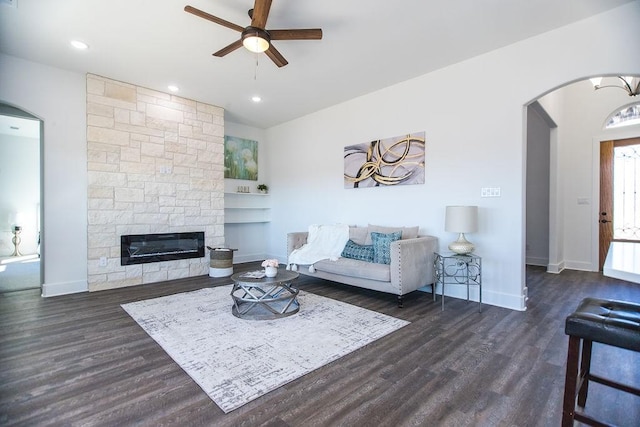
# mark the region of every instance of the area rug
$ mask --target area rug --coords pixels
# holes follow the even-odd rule
[[[29,289],[40,288],[40,258],[36,255],[28,255],[17,257],[10,257],[0,260],[0,293],[7,292],[24,290]]]
[[[289,317],[273,320],[243,320],[231,315],[231,286],[222,286],[131,303],[123,304],[123,308],[173,359],[225,413],[229,412],[275,389],[372,342],[410,323],[409,322],[348,304],[301,291],[299,295],[300,311]]]

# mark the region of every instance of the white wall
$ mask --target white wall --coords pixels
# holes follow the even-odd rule
[[[640,17],[640,1],[609,12],[344,103],[270,129],[267,133],[271,152],[279,153],[269,159],[272,189],[274,220],[271,224],[269,252],[283,260],[287,257],[284,237],[287,232],[306,229],[310,223],[344,222],[353,224],[420,225],[421,233],[439,236],[441,249],[455,237],[443,231],[444,208],[450,204],[473,204],[479,206],[479,231],[470,236],[483,260],[483,299],[487,303],[517,309],[525,309],[524,244],[524,106],[541,95],[568,82],[601,73],[640,70],[640,59],[626,51],[627,40],[637,39]],[[342,189],[342,152],[345,145],[422,130],[426,131],[426,181],[425,185],[349,190]],[[502,196],[498,198],[480,198],[480,187],[500,187]]]
[[[225,224],[225,246],[236,249],[234,253],[234,263],[253,261],[267,258],[267,245],[270,222],[262,223],[230,224]],[[270,187],[268,164],[269,153],[269,147],[264,130],[228,121],[225,121],[225,135],[233,136],[258,141],[258,180],[254,181],[230,179],[225,179],[225,192],[236,192],[238,186],[249,186],[251,192],[257,192],[256,186],[261,183],[265,183]]]
[[[527,149],[526,168],[526,263],[530,265],[546,266],[549,262],[549,225],[550,207],[549,203],[550,153],[550,142],[551,128],[546,119],[548,117],[536,102],[527,108],[527,132],[526,145]]]
[[[549,119],[554,121],[555,127],[551,129],[550,136],[549,183],[549,260],[547,268],[547,272],[556,273],[561,272],[564,267],[564,205],[562,202],[564,195],[563,188],[561,182],[563,175],[563,170],[561,166],[559,154],[557,121],[561,120],[564,102],[564,98],[560,90],[556,90],[537,100],[537,103]]]
[[[44,120],[44,207],[42,248],[44,271],[43,295],[47,296],[87,290],[87,209],[86,134],[86,89],[85,76],[13,57],[0,54],[0,101],[24,110]]]
[[[17,223],[22,226],[20,252],[24,255],[37,253],[38,227],[38,215],[40,199],[40,167],[39,156],[40,144],[38,138],[19,137],[0,134],[0,187],[2,191],[0,199],[0,256],[10,256],[14,251],[12,227]]]

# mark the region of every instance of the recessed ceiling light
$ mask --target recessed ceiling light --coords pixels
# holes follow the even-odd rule
[[[262,100],[260,96],[254,95],[251,99],[254,103],[258,103]]]
[[[168,88],[169,91],[174,92],[178,92],[179,90],[179,88],[175,85],[169,85]]]
[[[89,46],[86,43],[79,40],[73,40],[70,42],[73,47],[79,50],[84,50],[88,49]]]

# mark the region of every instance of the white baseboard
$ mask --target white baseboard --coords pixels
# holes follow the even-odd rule
[[[526,301],[528,293],[528,288],[524,288],[523,295],[511,295],[493,291],[483,288],[482,295],[482,304],[492,305],[519,311],[526,311]],[[462,285],[447,286],[445,298],[456,298],[466,300],[466,286]],[[469,301],[478,302],[478,287],[472,285],[469,289]],[[439,304],[442,291],[441,286],[436,286],[437,301]],[[423,292],[431,293],[431,286],[426,286],[418,289]],[[445,311],[446,309],[446,299],[445,300]]]
[[[88,285],[86,281],[75,281],[73,282],[51,283],[44,283],[42,286],[42,297],[50,297],[83,292],[88,292]]]
[[[526,257],[526,264],[529,265],[546,267],[548,264],[548,258],[536,257]]]
[[[236,264],[256,261],[263,260],[265,259],[263,254],[253,254],[239,255],[235,254],[233,258],[233,263]]]
[[[561,263],[553,264],[548,264],[547,267],[547,272],[550,273],[557,274],[561,273],[564,269],[565,267],[564,262],[559,262]]]
[[[597,271],[598,271],[597,267],[594,271],[593,265],[589,262],[575,261],[565,261],[565,268],[573,270],[586,271],[590,272]]]

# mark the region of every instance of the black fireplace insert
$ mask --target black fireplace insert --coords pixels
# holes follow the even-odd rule
[[[188,232],[184,233],[175,233],[132,235],[125,235],[121,236],[121,265],[126,265],[183,259],[204,257],[205,251],[204,236],[204,232]]]

